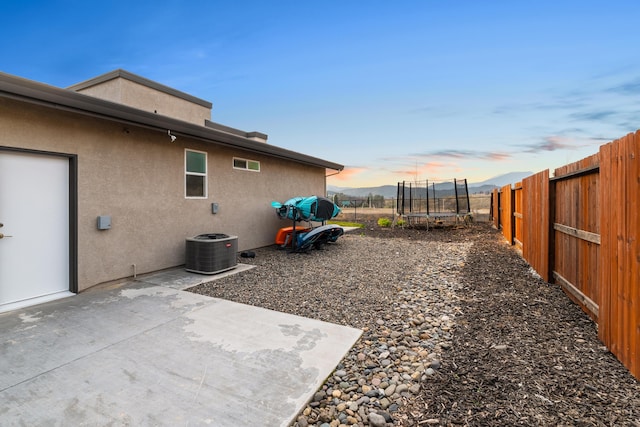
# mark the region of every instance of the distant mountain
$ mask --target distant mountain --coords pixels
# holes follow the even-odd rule
[[[527,172],[512,172],[505,174],[496,176],[487,180],[477,183],[469,184],[469,186],[474,186],[492,185],[500,187],[504,186],[508,184],[514,184],[520,181],[525,178],[534,174],[534,173],[529,171]]]
[[[513,184],[520,181],[524,178],[533,175],[533,172],[512,172],[506,174],[500,175],[478,183],[467,183],[469,194],[485,193],[491,191],[497,187],[501,187],[508,184]],[[397,195],[397,185],[387,185],[375,187],[352,188],[327,185],[327,191],[329,196],[339,193],[354,197],[361,198],[371,195],[380,195],[386,198],[395,198]],[[429,192],[436,191],[436,198],[454,194],[452,181],[444,183],[437,183],[433,186],[429,185]],[[424,188],[417,190],[424,192]],[[407,188],[410,182],[406,181]]]

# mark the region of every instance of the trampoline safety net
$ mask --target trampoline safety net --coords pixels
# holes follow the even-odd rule
[[[466,179],[454,179],[450,181],[417,181],[409,182],[405,181],[399,182],[397,186],[396,213],[400,216],[411,218],[441,218],[450,217],[458,219],[471,213]]]

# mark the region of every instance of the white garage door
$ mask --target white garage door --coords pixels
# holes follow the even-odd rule
[[[70,243],[69,230],[69,158],[49,156],[28,153],[6,152],[0,151],[0,231],[4,236],[0,240],[0,312],[71,295],[70,286],[69,247]]]

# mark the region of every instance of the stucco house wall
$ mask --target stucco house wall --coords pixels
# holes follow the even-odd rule
[[[207,101],[194,97],[171,88],[122,70],[116,70],[98,77],[69,87],[68,89],[81,93],[162,115],[182,120],[199,125],[204,125],[205,120],[210,120],[212,104]]]
[[[114,121],[7,98],[0,98],[0,148],[7,147],[77,155],[78,251],[78,290],[83,290],[97,284],[132,276],[135,268],[138,274],[184,265],[185,239],[199,234],[215,232],[238,236],[238,249],[243,250],[273,244],[277,228],[289,225],[279,220],[270,204],[272,200],[282,201],[297,195],[324,195],[327,170],[321,165],[312,165],[249,150],[221,145],[179,133],[174,143],[164,130]],[[185,149],[207,152],[207,176],[208,194],[205,199],[189,199],[185,197]],[[260,172],[233,169],[233,157],[260,161]],[[112,229],[98,230],[96,224],[98,215],[111,215]],[[211,203],[218,203],[218,213],[212,214]]]

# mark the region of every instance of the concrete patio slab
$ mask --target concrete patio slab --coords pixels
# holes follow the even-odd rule
[[[361,334],[360,330],[190,293],[169,287],[137,282],[94,291],[28,308],[0,314],[0,402],[0,418],[10,425],[151,425],[284,426],[290,424]]]
[[[143,275],[136,278],[136,282],[140,282],[174,288],[172,289],[184,290],[194,286],[216,280],[255,268],[255,265],[238,263],[235,268],[216,274],[206,275],[189,272],[181,268],[174,268],[160,271]]]

